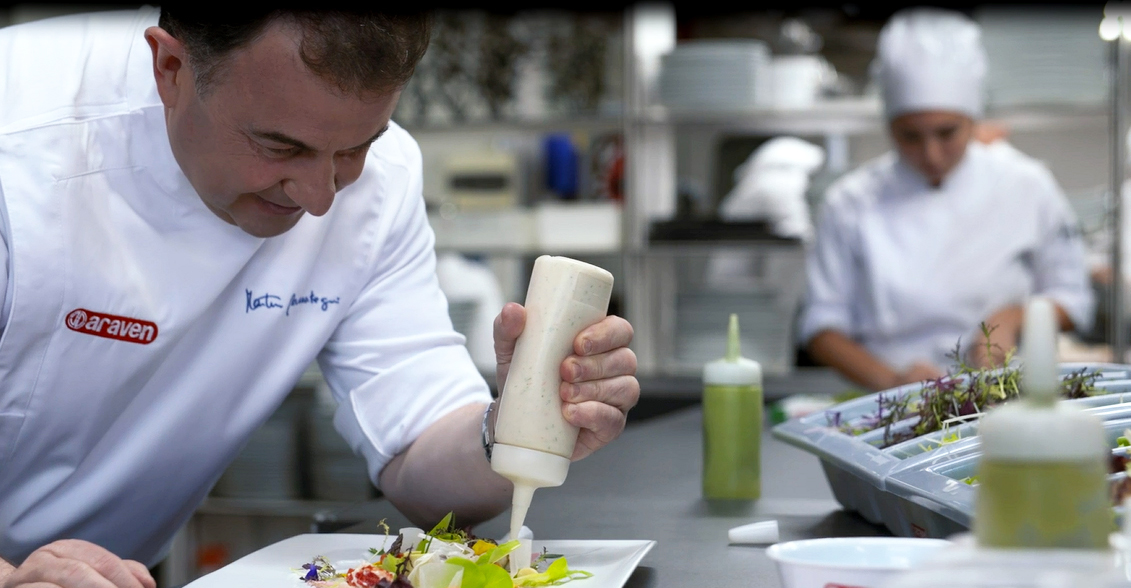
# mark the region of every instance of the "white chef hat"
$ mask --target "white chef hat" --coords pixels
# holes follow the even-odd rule
[[[979,25],[960,13],[934,8],[914,8],[897,12],[881,31],[873,71],[882,89],[886,117],[890,120],[902,114],[930,110],[959,111],[976,119],[982,116],[984,108],[983,83],[986,71],[986,58]]]

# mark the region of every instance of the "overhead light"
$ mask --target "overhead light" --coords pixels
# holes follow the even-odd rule
[[[1105,41],[1115,41],[1120,35],[1131,42],[1131,5],[1124,2],[1108,2],[1104,7],[1103,12],[1104,16],[1099,26],[1099,36]]]
[[[1102,19],[1099,28],[1099,36],[1105,41],[1113,41],[1117,39],[1123,31],[1123,28],[1120,17],[1109,16]]]

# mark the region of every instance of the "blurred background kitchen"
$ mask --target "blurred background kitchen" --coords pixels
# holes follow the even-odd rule
[[[490,322],[505,301],[522,301],[533,260],[542,253],[568,255],[609,269],[617,279],[610,312],[627,317],[635,327],[643,399],[630,418],[641,419],[698,402],[702,364],[723,354],[728,314],[740,315],[743,353],[763,364],[766,396],[786,413],[854,388],[830,370],[815,366],[795,341],[795,322],[805,289],[805,251],[825,189],[841,174],[891,149],[878,91],[868,72],[881,26],[899,8],[847,4],[837,7],[710,11],[681,4],[613,5],[608,12],[443,10],[436,12],[432,45],[401,99],[394,119],[416,137],[424,157],[424,193],[436,239],[439,279],[450,301],[450,315],[489,382],[495,382]],[[1102,3],[1066,5],[958,7],[981,25],[988,61],[986,120],[1020,150],[1046,163],[1069,198],[1089,245],[1097,303],[1096,329],[1063,337],[1062,360],[1110,360],[1126,347],[1112,275],[1113,206],[1111,185],[1123,183],[1127,114],[1113,98],[1113,83],[1129,87],[1119,22],[1105,24]],[[267,544],[313,528],[327,531],[364,518],[377,494],[366,477],[364,461],[353,455],[332,427],[333,401],[313,366],[285,405],[255,435],[180,536],[160,575],[163,585],[180,584]],[[0,5],[0,26],[113,6]]]

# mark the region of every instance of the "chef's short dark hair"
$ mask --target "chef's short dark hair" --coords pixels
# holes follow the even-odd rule
[[[158,25],[184,44],[193,68],[197,92],[204,96],[222,74],[226,60],[234,51],[251,43],[271,24],[279,20],[289,21],[299,26],[302,33],[300,52],[302,60],[311,71],[344,92],[354,95],[389,92],[404,87],[427,48],[431,30],[431,19],[427,12],[390,12],[327,4],[325,8],[295,7],[258,7],[258,2],[244,3],[237,1],[222,7],[201,2],[176,2],[162,6]]]

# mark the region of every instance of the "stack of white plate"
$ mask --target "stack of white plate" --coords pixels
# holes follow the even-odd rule
[[[1107,47],[1098,35],[1098,27],[1103,15],[1099,4],[1080,7],[1062,7],[1039,10],[1034,9],[1000,8],[981,10],[976,17],[983,29],[983,37],[988,59],[987,91],[990,104],[998,107],[1059,104],[1086,105],[1103,104],[1110,92],[1106,77]]]
[[[771,84],[771,54],[766,44],[757,40],[735,39],[691,41],[681,43],[671,52],[662,57],[659,85],[660,100],[668,107],[677,110],[701,111],[706,110],[740,110],[769,105],[772,99]]]

